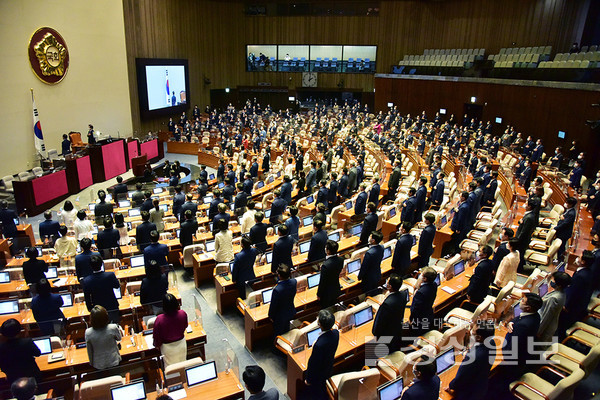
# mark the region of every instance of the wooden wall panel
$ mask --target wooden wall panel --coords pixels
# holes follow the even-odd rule
[[[378,45],[377,70],[385,73],[406,54],[421,54],[425,48],[486,48],[488,53],[495,53],[502,47],[552,45],[555,51],[566,51],[575,40],[585,17],[587,0],[466,0],[424,1],[420,0],[382,1],[379,17],[259,17],[245,16],[243,3],[238,1],[194,0],[123,0],[129,76],[134,129],[141,132],[160,129],[164,120],[140,122],[135,65],[135,57],[188,58],[190,68],[190,103],[205,107],[212,89],[269,82],[274,86],[287,86],[291,88],[301,85],[301,73],[250,73],[245,71],[245,44],[333,44]],[[342,78],[346,87],[372,91],[374,82],[373,76],[356,74],[319,74],[319,87],[335,87]],[[211,86],[203,85],[203,77],[211,78]]]
[[[501,134],[508,123],[525,136],[530,135],[542,139],[547,153],[553,153],[556,146],[562,146],[565,151],[574,139],[580,143],[580,148],[588,153],[588,164],[587,175],[600,168],[600,159],[594,156],[600,152],[600,135],[593,133],[585,121],[591,119],[598,119],[600,111],[590,105],[598,102],[598,92],[587,90],[564,89],[475,82],[459,82],[409,79],[375,78],[375,111],[387,110],[387,102],[393,102],[402,113],[417,114],[424,110],[432,118],[441,107],[447,109],[447,118],[453,113],[461,123],[465,103],[470,102],[470,97],[475,95],[477,104],[483,104],[483,120],[495,122],[495,117],[502,117],[504,122],[500,125],[494,124],[494,134]],[[566,140],[557,137],[558,130],[566,131]]]

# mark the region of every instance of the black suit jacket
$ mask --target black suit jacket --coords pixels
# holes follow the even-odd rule
[[[305,377],[309,384],[317,386],[324,384],[326,380],[332,376],[335,356],[339,341],[339,330],[329,330],[321,334],[316,341],[313,346],[311,357],[309,358]]]
[[[482,259],[477,265],[472,276],[471,276],[467,290],[467,293],[473,302],[480,303],[483,301],[489,290],[489,286],[492,282],[494,278],[494,263],[488,259]]]
[[[146,221],[136,227],[136,242],[139,248],[144,249],[151,241],[150,232],[157,229],[155,224],[148,221]]]
[[[521,315],[513,320],[513,332],[507,333],[503,348],[503,353],[507,354],[513,349],[515,349],[519,365],[523,366],[530,357],[528,349],[528,342],[532,342],[535,338],[539,329],[541,316],[536,312],[529,315]]]
[[[403,276],[408,273],[409,268],[410,270],[411,258],[410,251],[412,247],[413,243],[413,236],[409,234],[403,234],[397,241],[395,247],[391,266],[394,271],[395,272],[402,277]]]
[[[408,298],[408,291],[405,289],[400,291],[389,294],[379,308],[376,314],[372,330],[373,335],[378,337],[385,336],[390,336],[397,337],[401,335],[402,331],[402,325],[401,321],[403,318]]]
[[[383,258],[384,249],[382,245],[375,245],[368,249],[363,258],[358,276],[358,278],[361,282],[361,288],[364,293],[369,293],[378,287],[381,279],[381,262]]]
[[[459,368],[454,379],[449,384],[450,389],[455,391],[453,398],[457,400],[480,400],[485,398],[488,386],[489,375],[491,367],[490,360],[490,350],[484,343],[478,343],[469,350]]]
[[[326,256],[325,247],[328,239],[327,232],[323,230],[320,230],[312,236],[308,253],[307,260],[309,262],[325,259]]]
[[[107,309],[108,312],[118,310],[119,306],[118,302],[113,291],[114,288],[120,288],[120,284],[114,272],[98,272],[88,276],[83,281],[83,288],[87,309],[90,310],[96,305],[100,305]]]
[[[519,240],[521,255],[523,255],[523,251],[528,248],[534,231],[537,225],[538,221],[536,221],[535,212],[529,212],[524,215],[519,226],[515,235],[515,238]]]
[[[35,361],[35,357],[42,355],[40,349],[36,346],[31,338],[22,338],[16,337],[0,342],[0,368],[6,375],[9,385],[20,377],[35,377],[39,380],[41,376],[39,368]]]
[[[182,248],[183,247],[193,244],[193,236],[198,228],[197,220],[195,218],[190,220],[186,220],[180,224],[180,237],[179,237]]]
[[[259,222],[252,226],[250,230],[249,235],[250,239],[257,249],[264,253],[266,251],[267,247],[266,237],[267,231],[268,226],[263,222]]]
[[[431,379],[423,380],[415,379],[412,385],[406,389],[401,398],[401,400],[436,400],[439,398],[440,388],[440,378],[435,374]]]
[[[418,253],[420,257],[429,258],[433,252],[433,243],[436,233],[436,229],[435,225],[431,224],[423,229],[419,238],[418,245]]]
[[[275,273],[280,264],[285,264],[291,268],[293,267],[292,256],[292,252],[293,246],[295,242],[291,236],[287,235],[282,237],[281,237],[274,243],[273,248],[273,254],[271,266],[271,272]]]
[[[101,250],[104,249],[114,248],[119,246],[120,235],[118,230],[112,228],[110,229],[106,229],[102,231],[97,234],[97,248]]]
[[[192,211],[192,215],[194,219],[196,218],[196,214],[198,207],[196,203],[189,201],[187,201],[182,205],[180,209],[180,213],[179,217],[180,221],[181,222],[185,221],[185,216],[184,214],[186,210],[190,210]]]
[[[317,291],[317,295],[320,300],[321,308],[326,308],[336,303],[337,299],[341,293],[339,278],[341,272],[343,268],[344,261],[342,257],[336,255],[327,258],[321,267],[321,273],[319,285]]]
[[[437,285],[433,282],[424,282],[415,293],[412,300],[410,318],[411,322],[420,324],[427,319],[431,330],[433,327],[433,319],[434,317],[433,306],[437,293]]]
[[[297,283],[295,278],[286,280],[279,281],[273,290],[271,302],[269,308],[268,316],[273,321],[273,325],[275,335],[279,335],[288,331],[289,329],[289,322],[294,318],[296,311],[294,304],[294,299],[296,292]]]
[[[565,211],[563,215],[563,219],[559,219],[555,228],[556,233],[556,237],[561,239],[564,246],[567,239],[571,238],[575,221],[576,213],[575,208],[570,208]]]
[[[510,251],[507,247],[507,243],[501,243],[496,249],[493,257],[494,269],[496,270],[498,267],[501,261],[504,257],[510,253]]]
[[[598,283],[593,281],[593,271],[589,268],[582,268],[582,269],[574,273],[572,277],[571,284],[565,291],[566,295],[565,310],[575,319],[579,319],[584,317],[592,294],[594,285]]]
[[[366,215],[362,228],[360,238],[360,244],[364,244],[368,243],[368,239],[372,232],[376,230],[378,222],[378,217],[376,213],[371,212]]]

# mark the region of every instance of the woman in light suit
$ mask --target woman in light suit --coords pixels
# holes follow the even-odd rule
[[[517,270],[520,260],[520,255],[518,250],[519,242],[515,239],[510,239],[507,245],[510,253],[503,258],[498,268],[494,281],[494,285],[500,288],[504,287],[510,281],[516,282],[517,278]]]
[[[537,336],[540,341],[550,343],[558,327],[559,316],[566,302],[566,298],[565,289],[571,284],[571,277],[566,273],[557,271],[552,274],[550,285],[554,290],[544,295],[542,308],[538,311],[541,317],[540,325]]]

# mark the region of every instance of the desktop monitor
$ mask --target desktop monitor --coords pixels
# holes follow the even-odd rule
[[[355,327],[359,327],[373,319],[373,312],[372,307],[368,307],[355,313],[354,314]]]
[[[259,181],[257,184],[257,189],[260,189],[264,187],[265,185],[264,181]]]
[[[113,288],[113,291],[117,300],[122,298],[121,289],[119,288]]]
[[[18,216],[17,218],[13,218],[13,221],[15,225],[19,225],[20,223]]]
[[[347,265],[347,273],[350,274],[354,273],[360,270],[361,264],[361,260],[359,259],[355,259],[357,260],[350,261]]]
[[[273,182],[274,180],[273,176],[270,176],[267,180],[267,184],[269,184]]]
[[[437,375],[441,374],[450,368],[455,364],[455,355],[454,348],[450,346],[450,348],[436,357]]]
[[[129,198],[133,197],[132,196],[135,192],[136,191],[128,191],[127,196]]]
[[[200,365],[189,368],[185,370],[186,374],[187,381],[188,387],[200,384],[213,380],[217,378],[217,374],[216,365],[215,361],[210,361]]]
[[[340,239],[340,232],[334,232],[328,235],[328,239],[333,241],[338,242]]]
[[[350,235],[353,236],[358,236],[361,234],[362,230],[362,226],[361,224],[357,224],[350,228]]]
[[[145,265],[144,260],[144,255],[139,255],[135,256],[132,256],[130,259],[131,268],[142,267]]]
[[[4,272],[0,272],[0,283],[6,283],[10,282],[10,273],[5,271]]]
[[[159,187],[157,187],[153,189],[153,194],[159,194],[163,192],[163,188]]]
[[[389,217],[391,218],[395,216],[397,212],[397,211],[396,207],[392,207],[389,211]]]
[[[304,242],[299,244],[299,250],[301,254],[303,254],[309,251],[310,247],[310,241],[306,241]]]
[[[128,210],[128,216],[131,217],[136,217],[141,215],[141,212],[139,208],[135,208]]]
[[[211,173],[208,178],[209,180],[213,180],[215,179],[215,175]]]
[[[131,206],[131,201],[129,200],[121,200],[123,201],[119,201],[119,207],[122,208],[127,208]]]
[[[3,315],[17,313],[19,312],[19,307],[18,300],[7,300],[3,301],[0,301],[0,315]]]
[[[112,388],[111,389],[111,400],[142,400],[147,399],[143,380],[139,380],[128,384]]]
[[[48,354],[52,352],[51,340],[50,337],[43,337],[45,338],[41,338],[33,339],[34,344],[39,348],[42,355]]]
[[[219,184],[218,182],[218,188],[221,189],[225,186],[225,183],[224,182],[220,182]]]
[[[160,204],[159,207],[162,211],[166,213],[167,211],[168,213],[168,208],[169,208],[168,204]]]
[[[271,209],[267,209],[264,214],[265,216],[265,218],[270,218],[271,214]]]
[[[95,209],[96,203],[89,203],[88,206],[88,208],[92,213]]]
[[[203,202],[204,204],[208,204],[212,202],[213,197],[211,196],[207,196],[203,197]]]
[[[318,286],[320,281],[320,273],[316,273],[307,277],[308,288],[310,289]]]
[[[69,307],[73,306],[73,295],[74,294],[66,292],[68,293],[59,293],[63,301],[63,306],[61,307]]]
[[[540,297],[543,297],[548,291],[548,283],[544,282],[542,282],[538,287],[538,293]]]
[[[308,347],[312,347],[318,338],[321,332],[321,328],[319,327],[318,327],[306,333],[307,337]]]
[[[312,225],[313,221],[313,217],[311,216],[307,216],[302,218],[302,223],[304,227]]]
[[[391,257],[392,255],[392,250],[391,246],[387,246],[389,247],[385,247],[384,250],[383,260],[384,260]]]
[[[447,223],[448,218],[447,215],[443,215],[441,218],[440,222],[440,226],[445,226]]]
[[[456,276],[460,274],[465,271],[465,264],[464,260],[461,260],[454,265],[454,276]]]
[[[271,302],[272,295],[273,291],[273,288],[269,289],[268,289],[261,292],[262,302],[263,304],[267,304]]]
[[[308,205],[309,204],[310,204],[314,202],[314,197],[315,196],[311,195],[309,196],[308,196],[306,200]]]
[[[213,240],[211,241],[206,241],[205,244],[206,250],[207,252],[211,252],[215,250],[215,241]]]
[[[272,262],[273,254],[272,250],[271,252],[266,253],[266,262],[269,264],[273,263]]]
[[[556,271],[565,272],[566,263],[562,262],[557,266]]]
[[[58,267],[48,267],[48,271],[44,273],[47,279],[54,279],[58,277],[57,268]]]
[[[400,399],[402,394],[403,388],[403,378],[399,377],[382,385],[377,388],[377,400],[395,400]]]
[[[346,210],[350,210],[352,207],[352,201],[350,200],[346,202],[345,205]]]

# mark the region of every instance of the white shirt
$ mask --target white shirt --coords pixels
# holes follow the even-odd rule
[[[73,210],[69,211],[64,211],[66,210],[61,211],[60,215],[60,219],[64,225],[68,227],[69,229],[73,228],[73,226],[76,220],[78,220],[77,215],[78,211],[74,208]]]
[[[224,262],[228,262],[233,260],[234,256],[232,240],[232,232],[229,230],[225,231],[219,231],[215,236],[215,254],[214,258],[217,263]]]
[[[291,177],[293,176],[293,171],[295,167],[295,164],[291,163],[287,165],[284,170],[284,175]]]
[[[78,219],[74,222],[73,227],[77,240],[80,240],[86,237],[91,239],[93,235],[92,233],[93,227],[93,223],[89,220],[80,220]]]
[[[241,233],[244,234],[249,233],[251,227],[255,225],[255,221],[254,216],[256,212],[255,210],[247,210],[243,215],[240,222],[241,222]]]

